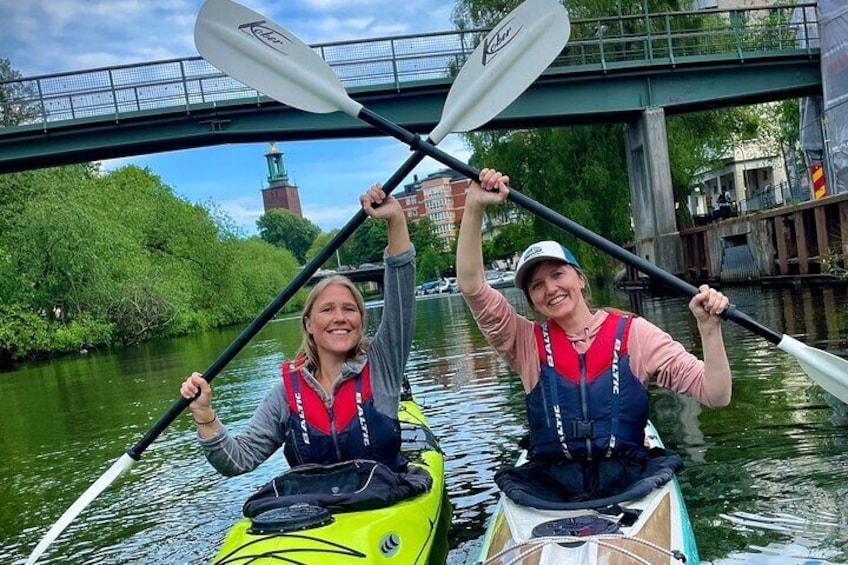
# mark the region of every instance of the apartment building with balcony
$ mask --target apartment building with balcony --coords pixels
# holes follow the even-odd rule
[[[446,249],[452,240],[456,238],[462,217],[465,204],[466,192],[470,184],[470,180],[463,175],[447,169],[443,169],[430,174],[420,180],[415,174],[413,182],[406,185],[400,194],[395,195],[406,215],[408,221],[413,222],[426,217],[433,223],[437,236],[444,240]]]

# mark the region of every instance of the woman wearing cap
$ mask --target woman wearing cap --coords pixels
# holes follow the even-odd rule
[[[587,302],[589,287],[577,260],[569,250],[554,241],[543,241],[530,246],[520,257],[515,282],[544,322],[536,323],[519,315],[503,295],[486,284],[482,254],[481,230],[485,206],[502,203],[507,195],[509,178],[492,169],[482,169],[479,184],[473,182],[468,191],[457,248],[457,280],[460,289],[487,341],[521,378],[524,387],[530,431],[529,455],[525,478],[543,473],[556,474],[561,488],[574,500],[601,498],[620,492],[645,473],[648,456],[644,447],[644,429],[648,419],[648,382],[654,378],[658,385],[694,398],[710,407],[726,406],[731,398],[731,374],[722,338],[720,314],[729,306],[727,297],[704,284],[688,305],[697,322],[703,348],[704,362],[687,352],[681,344],[645,319],[612,310],[592,310]],[[518,467],[496,477],[499,485],[521,471]],[[662,462],[678,468],[681,462],[676,455]]]

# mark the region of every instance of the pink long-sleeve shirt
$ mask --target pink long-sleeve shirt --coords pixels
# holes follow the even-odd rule
[[[630,326],[628,345],[631,370],[646,388],[651,378],[656,378],[657,385],[694,398],[703,404],[711,406],[704,384],[704,363],[689,352],[667,333],[641,317],[635,317]],[[489,343],[520,377],[526,393],[530,392],[539,380],[540,370],[540,360],[534,333],[534,322],[520,315],[501,293],[485,283],[476,293],[464,296],[480,329]],[[599,310],[594,313],[587,326],[578,334],[567,333],[568,338],[579,353],[583,353],[590,347],[608,314],[605,310]]]

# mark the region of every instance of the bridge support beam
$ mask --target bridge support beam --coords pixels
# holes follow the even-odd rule
[[[638,120],[627,125],[626,136],[627,161],[637,254],[672,274],[680,275],[683,271],[682,262],[682,246],[676,223],[664,110],[660,108],[647,108]]]

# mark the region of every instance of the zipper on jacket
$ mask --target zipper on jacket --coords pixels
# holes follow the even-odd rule
[[[339,445],[338,440],[335,424],[334,414],[332,406],[327,407],[328,413],[330,420],[330,426],[331,434],[338,461],[340,462],[342,461],[342,457]]]
[[[588,416],[589,412],[587,390],[587,374],[585,359],[585,353],[579,355],[580,379],[580,392],[582,415],[583,422],[588,422]],[[585,439],[587,452],[587,460],[592,461],[592,437],[586,437]]]
[[[291,443],[293,447],[292,451],[294,452],[298,465],[303,465],[304,461],[303,457],[297,443],[296,438],[297,433],[292,426],[289,430],[286,441]]]

